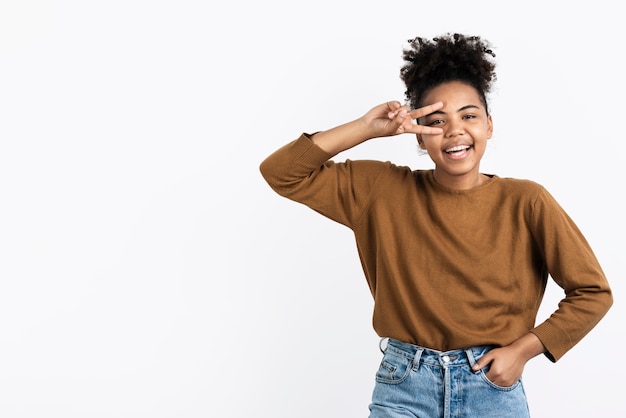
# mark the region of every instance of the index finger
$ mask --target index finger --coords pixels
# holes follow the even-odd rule
[[[437,102],[430,105],[424,106],[409,112],[409,115],[411,118],[416,120],[424,116],[426,116],[438,110],[443,107],[443,102]],[[413,127],[414,132],[420,134],[430,135],[434,135],[441,134],[442,132],[441,128],[427,126],[416,124]]]
[[[430,105],[425,106],[412,110],[409,114],[410,117],[414,119],[419,119],[419,118],[430,114],[442,108],[443,107],[443,103],[441,102],[437,102]]]

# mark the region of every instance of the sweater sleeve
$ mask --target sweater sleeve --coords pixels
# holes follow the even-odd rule
[[[391,164],[377,161],[347,161],[339,163],[329,160],[332,156],[313,143],[308,134],[302,134],[299,138],[278,149],[263,161],[260,166],[261,174],[273,190],[282,196],[305,205],[331,219],[352,228],[370,199],[372,192],[381,178],[391,169]]]
[[[544,256],[548,272],[552,278],[564,291],[565,296],[560,302],[557,309],[551,316],[532,331],[542,342],[547,351],[546,355],[551,361],[555,362],[584,337],[603,317],[613,303],[612,293],[606,278],[591,248],[576,225],[548,192],[542,188],[534,205],[532,219],[535,239]]]

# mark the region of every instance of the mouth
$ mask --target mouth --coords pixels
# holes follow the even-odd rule
[[[456,158],[460,158],[466,155],[472,147],[473,146],[469,145],[464,144],[462,145],[456,145],[451,147],[444,150],[445,153],[451,157]]]

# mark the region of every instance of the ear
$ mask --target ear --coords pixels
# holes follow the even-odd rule
[[[488,115],[488,126],[487,139],[491,139],[493,134],[493,125],[492,116],[490,115]]]
[[[427,149],[426,148],[423,140],[421,135],[420,134],[416,134],[416,138],[418,143],[419,148],[423,150]]]

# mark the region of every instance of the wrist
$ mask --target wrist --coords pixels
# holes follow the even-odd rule
[[[520,355],[528,360],[536,356],[545,352],[545,348],[542,343],[536,335],[532,333],[528,333],[514,342],[512,345],[515,349],[519,351]]]

